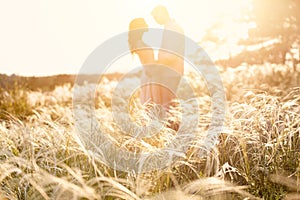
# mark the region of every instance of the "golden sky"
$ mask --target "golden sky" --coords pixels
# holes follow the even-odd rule
[[[222,30],[218,33],[220,36],[229,38],[225,48],[216,51],[208,48],[207,51],[212,58],[223,57],[228,54],[228,48],[231,48],[233,52],[238,50],[234,49],[237,36],[246,36],[247,32],[245,26],[233,24],[231,19],[241,16],[244,8],[250,5],[250,0],[143,0],[43,0],[12,0],[10,1],[0,0],[0,22],[1,26],[0,41],[0,73],[27,75],[47,75],[63,73],[76,73],[89,54],[104,41],[118,34],[128,30],[128,25],[131,20],[136,17],[144,17],[149,25],[154,28],[162,27],[155,23],[150,14],[153,7],[159,4],[165,5],[169,10],[171,17],[175,19],[183,28],[186,35],[195,41],[200,41],[204,34],[206,29],[219,20],[223,20]],[[129,54],[123,60],[120,65],[135,65],[133,60]]]

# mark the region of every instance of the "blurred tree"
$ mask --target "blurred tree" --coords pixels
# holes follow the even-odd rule
[[[248,31],[249,38],[240,41],[239,44],[245,47],[241,53],[225,60],[220,60],[216,63],[223,65],[236,67],[242,63],[255,64],[261,64],[265,62],[280,64],[285,64],[288,58],[293,62],[294,71],[296,70],[296,66],[300,61],[300,0],[252,0],[254,6],[249,11],[247,15],[244,16],[244,21],[255,24],[255,26]]]

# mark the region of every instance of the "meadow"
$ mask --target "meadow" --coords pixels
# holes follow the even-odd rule
[[[226,93],[226,114],[224,126],[216,146],[212,149],[207,157],[201,158],[197,157],[198,145],[191,146],[185,157],[176,161],[166,169],[139,174],[134,172],[127,173],[115,170],[107,166],[82,145],[78,138],[74,124],[73,95],[73,86],[69,84],[57,86],[52,90],[29,90],[25,87],[17,84],[9,90],[0,89],[0,200],[29,199],[151,199],[287,199],[300,199],[300,73],[284,65],[266,65],[242,66],[235,68],[219,69]],[[119,130],[111,115],[111,93],[118,81],[104,79],[96,90],[95,106],[97,119],[106,133],[110,135],[116,145],[131,151],[147,150],[160,147],[177,133],[167,127],[157,136],[140,140]],[[211,120],[211,99],[204,81],[191,72],[186,76],[195,92],[199,107],[200,122],[197,128],[199,136],[207,130]],[[146,123],[148,116],[135,101],[139,94],[135,94],[129,110],[133,120],[141,124]],[[88,84],[82,86],[84,101],[90,102],[94,92]],[[178,92],[185,97],[182,101],[188,104],[190,96],[183,87]],[[130,88],[133,81],[139,81],[138,77],[133,77],[124,83],[124,88]],[[181,113],[176,108],[173,113]],[[177,117],[169,119],[176,122]],[[86,122],[87,130],[90,124]],[[188,130],[190,125],[185,125]]]

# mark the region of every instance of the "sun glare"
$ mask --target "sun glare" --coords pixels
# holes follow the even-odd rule
[[[212,45],[210,45],[211,48],[206,49],[213,60],[216,60],[222,58],[228,58],[230,55],[235,54],[241,51],[241,48],[237,44],[240,39],[248,38],[248,31],[251,26],[247,23],[242,21],[247,10],[249,10],[251,6],[251,0],[230,0],[226,1],[218,0],[213,0],[211,1],[206,1],[202,4],[206,6],[200,9],[199,12],[203,12],[203,16],[208,16],[211,18],[210,21],[203,31],[202,40],[204,37],[217,38],[219,39]]]

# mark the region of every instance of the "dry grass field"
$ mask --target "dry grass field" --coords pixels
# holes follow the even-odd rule
[[[18,84],[9,91],[2,89],[0,96],[0,200],[55,199],[124,199],[128,200],[149,199],[274,199],[300,199],[300,72],[294,72],[286,66],[271,65],[222,69],[221,74],[226,93],[226,114],[225,123],[218,143],[205,158],[196,157],[199,150],[197,145],[190,147],[185,157],[176,161],[165,170],[158,170],[142,174],[121,172],[108,167],[81,144],[78,139],[74,124],[74,115],[72,105],[73,87],[69,84],[58,86],[52,91],[30,91]],[[119,130],[111,116],[111,93],[117,82],[104,80],[98,87],[96,93],[96,116],[103,129],[113,140],[116,145],[131,151],[151,150],[153,148],[159,148],[175,134],[173,130],[165,127],[161,133],[151,138],[138,139]],[[195,92],[199,106],[199,121],[197,135],[201,136],[209,127],[211,115],[211,100],[204,81],[189,73],[187,78]],[[142,124],[150,117],[138,106],[135,94],[131,103],[130,112],[133,120]],[[88,84],[81,87],[86,102],[90,101],[93,92]],[[178,92],[185,97],[182,102],[189,105],[192,113],[194,106],[189,104],[190,94],[185,94],[185,89],[181,87]],[[130,88],[133,81],[140,81],[136,76],[124,83],[124,88]],[[182,111],[174,109],[175,116]],[[190,125],[185,124],[187,132]],[[179,120],[173,116],[170,120]],[[88,130],[90,124],[85,123]]]

